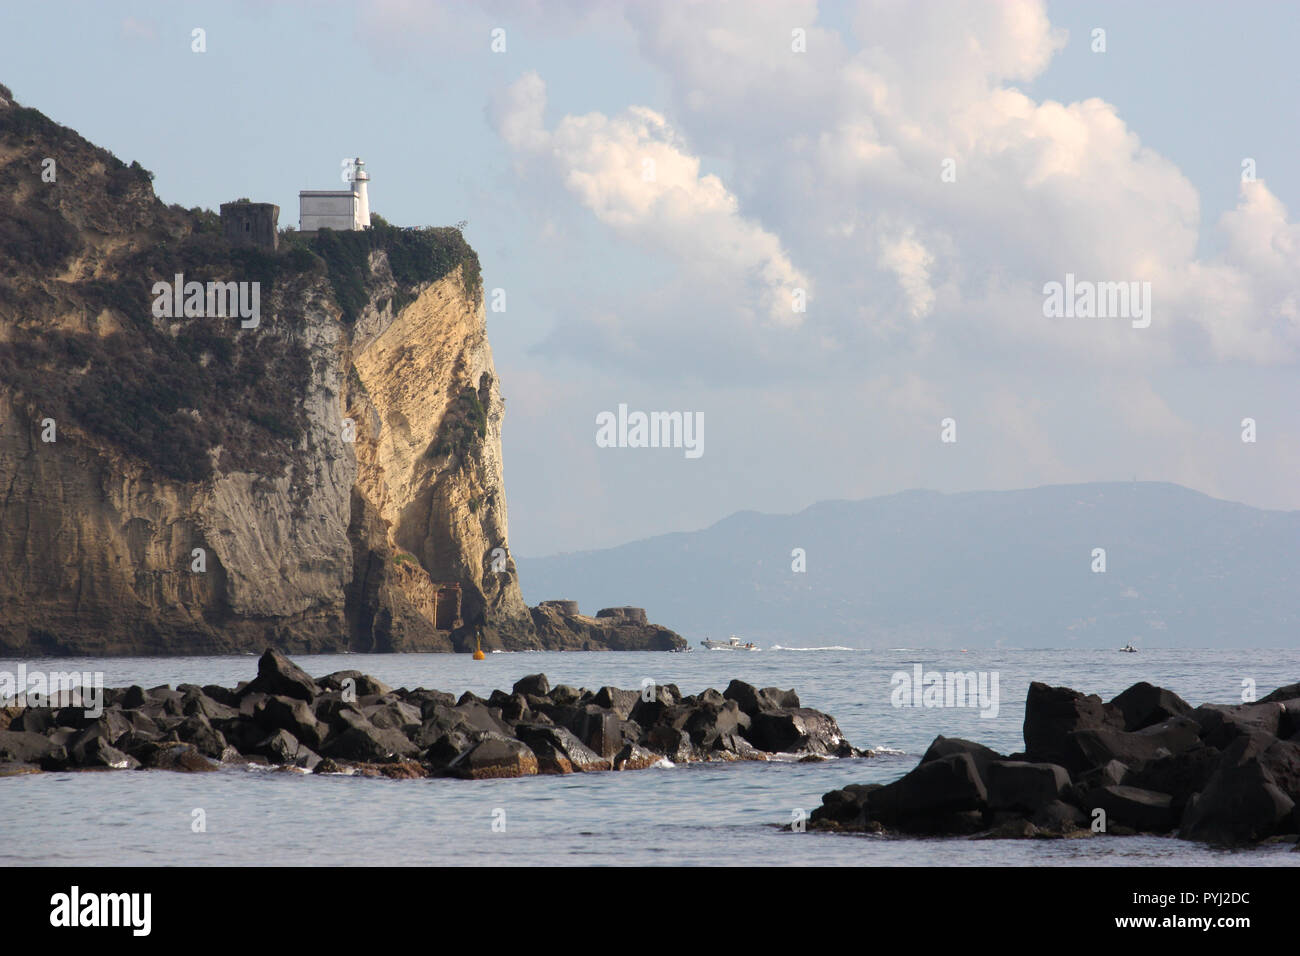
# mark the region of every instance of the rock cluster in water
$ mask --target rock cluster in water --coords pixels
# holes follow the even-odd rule
[[[1257,702],[1232,706],[1206,704],[1194,709],[1172,692],[1141,681],[1108,702],[1065,688],[1034,682],[1028,691],[1024,724],[1025,753],[1005,756],[975,742],[938,736],[915,769],[889,785],[854,785],[827,793],[811,817],[813,828],[900,832],[921,835],[979,834],[988,837],[1020,838],[1082,835],[1094,832],[1177,834],[1180,838],[1224,845],[1253,844],[1268,840],[1295,840],[1300,830],[1300,683],[1280,688]]]
[[[723,693],[712,689],[690,697],[669,683],[645,691],[603,687],[594,692],[561,685],[552,688],[544,674],[525,676],[508,692],[498,690],[485,700],[467,691],[458,699],[442,691],[393,689],[358,671],[343,671],[315,680],[276,650],[267,650],[259,661],[257,678],[234,689],[211,685],[104,690],[103,713],[92,718],[83,707],[0,708],[0,773],[107,768],[204,771],[226,764],[266,764],[317,772],[346,772],[403,777],[442,775],[475,779],[536,774],[641,769],[666,759],[675,763],[710,760],[766,760],[778,755],[805,759],[867,755],[849,745],[831,716],[802,706],[794,690],[759,689],[734,679]]]

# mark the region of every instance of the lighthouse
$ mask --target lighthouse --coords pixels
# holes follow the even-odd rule
[[[367,184],[370,178],[364,167],[364,161],[358,156],[354,161],[353,171],[352,190],[357,198],[355,206],[355,229],[367,229],[371,226],[368,198]]]
[[[350,183],[350,190],[300,190],[300,217],[299,230],[302,234],[311,235],[323,228],[339,231],[360,231],[371,227],[368,191],[369,175],[366,171],[364,162],[359,156],[343,162],[345,180]]]

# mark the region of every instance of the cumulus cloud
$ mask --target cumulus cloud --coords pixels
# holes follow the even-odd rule
[[[1021,347],[1099,361],[1294,361],[1300,354],[1296,325],[1297,228],[1260,182],[1243,191],[1242,204],[1220,224],[1226,248],[1217,259],[1199,260],[1200,197],[1175,164],[1144,145],[1111,104],[1096,98],[1070,103],[1036,100],[1015,86],[1038,77],[1067,40],[1037,0],[989,3],[866,2],[856,6],[852,40],[818,25],[815,3],[771,3],[742,13],[732,4],[631,4],[626,9],[645,53],[670,78],[681,126],[706,149],[734,161],[739,198],[782,235],[795,261],[812,263],[824,307],[808,317],[825,334],[852,345],[864,311],[877,338],[903,350],[925,350],[937,341],[968,349],[972,322],[991,353]],[[1042,286],[1068,273],[1090,281],[1151,281],[1158,311],[1151,327],[1137,332],[1124,322],[1050,322],[1041,316]],[[808,30],[807,53],[793,53],[788,38],[794,25]]]
[[[793,306],[796,289],[807,295],[811,281],[790,261],[778,237],[742,214],[737,198],[716,175],[703,173],[700,162],[660,112],[634,105],[615,118],[596,113],[564,116],[551,130],[544,126],[546,91],[542,78],[529,72],[508,88],[493,107],[492,118],[501,137],[521,159],[539,162],[595,217],[621,236],[672,256],[684,267],[713,283],[730,278],[751,287],[757,304],[752,311],[780,325],[796,325],[801,315]]]
[[[1215,223],[1204,223],[1198,189],[1114,104],[1094,96],[1058,103],[1033,87],[1066,45],[1088,44],[1053,25],[1041,0],[860,2],[831,6],[807,1],[611,3],[597,5],[622,55],[641,54],[625,77],[596,54],[567,75],[552,60],[539,74],[518,74],[542,61],[510,60],[490,113],[518,213],[547,223],[533,258],[564,266],[546,292],[550,318],[539,351],[580,384],[553,410],[528,422],[529,456],[544,461],[567,429],[637,380],[665,407],[686,407],[677,391],[699,385],[710,402],[712,478],[683,489],[665,508],[689,507],[693,522],[743,505],[793,509],[817,497],[885,492],[907,487],[1019,487],[1053,481],[1158,477],[1271,505],[1295,506],[1296,402],[1287,364],[1300,359],[1300,226],[1264,182],[1242,183],[1236,205]],[[1069,274],[1091,282],[1150,281],[1154,313],[1149,329],[1121,320],[1044,317],[1044,286]],[[597,7],[561,3],[546,10],[553,31],[589,22]],[[393,20],[414,36],[422,5],[382,0]],[[608,535],[652,533],[655,514],[633,533],[609,496]],[[612,97],[642,83],[646,64],[662,81],[662,96]],[[663,488],[630,467],[617,484],[649,496]],[[1242,444],[1237,422],[1258,415],[1266,442]],[[950,414],[959,421],[960,443],[940,446],[937,422]],[[582,99],[593,68],[609,79],[596,105]],[[790,286],[816,289],[804,315],[790,310]],[[540,24],[531,3],[501,21]],[[745,462],[745,501],[736,500],[736,461]],[[485,45],[486,21],[479,19],[472,42]],[[569,519],[549,505],[561,535]]]

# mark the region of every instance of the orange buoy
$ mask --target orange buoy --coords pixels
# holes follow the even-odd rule
[[[476,649],[472,656],[472,659],[477,661],[485,659],[485,655],[481,648],[480,638],[476,634]]]

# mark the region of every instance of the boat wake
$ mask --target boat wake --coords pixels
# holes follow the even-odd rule
[[[800,652],[823,651],[853,651],[855,648],[837,645],[809,647],[787,647],[777,644],[771,647],[771,651],[793,651]]]

